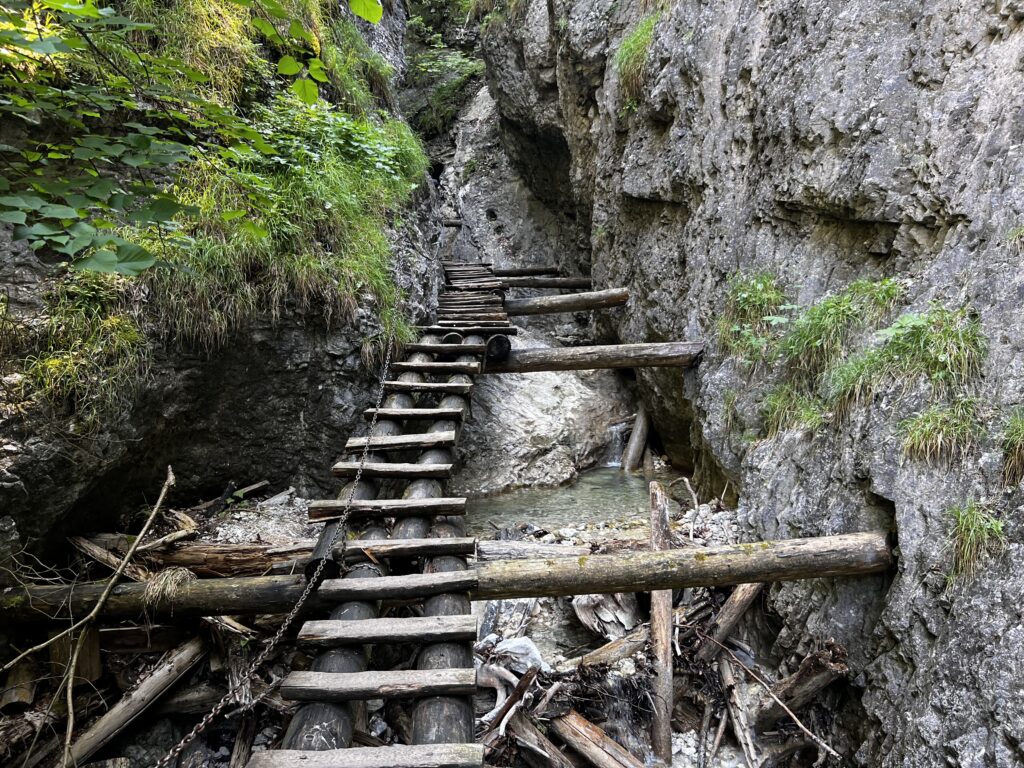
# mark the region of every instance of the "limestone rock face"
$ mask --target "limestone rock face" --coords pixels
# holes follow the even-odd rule
[[[1000,432],[1010,409],[1024,402],[1024,255],[1007,234],[1024,223],[1024,34],[1024,3],[816,1],[762,4],[743,0],[671,3],[661,13],[646,60],[643,96],[633,108],[625,103],[613,54],[645,13],[642,4],[595,0],[526,0],[516,15],[487,25],[482,39],[491,94],[497,103],[502,143],[527,187],[566,218],[575,239],[588,247],[563,251],[563,264],[592,272],[596,287],[627,286],[632,296],[628,310],[603,319],[599,331],[627,342],[702,338],[708,349],[699,367],[685,376],[657,369],[640,373],[637,384],[666,450],[676,464],[691,467],[706,494],[731,485],[748,538],[818,535],[886,525],[899,537],[899,570],[892,577],[776,586],[769,597],[786,625],[768,650],[778,658],[794,657],[832,637],[849,648],[852,673],[834,735],[851,759],[864,766],[1019,765],[1024,758],[1024,708],[1020,594],[1024,594],[1022,490],[1002,488]],[[878,389],[869,402],[814,432],[793,431],[758,441],[760,400],[777,375],[765,366],[752,370],[721,350],[716,338],[729,276],[738,270],[762,270],[777,275],[792,303],[804,306],[859,279],[900,278],[909,288],[897,312],[925,311],[932,301],[978,313],[989,347],[976,389],[988,429],[976,448],[950,470],[901,460],[898,424],[922,403],[913,393]],[[1007,551],[988,560],[974,581],[948,586],[950,508],[972,498],[992,503],[1006,523]]]

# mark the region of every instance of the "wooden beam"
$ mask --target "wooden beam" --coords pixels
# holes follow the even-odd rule
[[[477,618],[470,614],[450,616],[429,616],[406,618],[390,618],[356,621],[344,621],[322,620],[305,622],[298,634],[297,641],[302,645],[321,648],[376,643],[425,642],[439,642],[459,640],[475,640],[477,631]]]
[[[454,468],[452,464],[437,464],[374,462],[367,462],[363,465],[362,476],[368,478],[381,477],[405,479],[426,478],[449,478]],[[332,469],[334,476],[349,478],[355,477],[360,465],[358,461],[336,463]]]
[[[629,292],[624,287],[599,291],[521,299],[508,299],[503,306],[509,316],[535,315],[594,310],[624,305],[629,300]]]
[[[621,458],[621,467],[626,472],[633,472],[640,466],[646,445],[649,428],[649,418],[645,406],[641,403],[638,408],[631,433]]]
[[[498,277],[520,277],[543,276],[557,276],[561,270],[556,266],[524,266],[526,267],[506,268],[493,269],[493,274]]]
[[[284,679],[280,687],[280,695],[286,700],[303,701],[336,702],[382,698],[415,698],[451,694],[472,694],[476,692],[476,670],[472,668],[372,672],[332,673],[307,671],[291,672]]]
[[[544,288],[565,289],[589,289],[593,286],[590,278],[528,276],[526,277],[508,277],[502,278],[500,284],[506,287]]]
[[[310,522],[322,522],[326,520],[337,519],[348,507],[355,516],[375,515],[383,517],[394,517],[408,515],[463,515],[466,510],[466,499],[458,497],[450,498],[416,499],[391,499],[353,500],[350,506],[346,499],[319,500],[311,502],[308,507],[308,518]]]
[[[703,350],[703,342],[667,342],[660,343],[551,348],[513,349],[506,361],[487,365],[484,374],[569,370],[671,366],[686,367],[692,366],[699,358]]]
[[[439,431],[433,432],[393,435],[375,435],[367,437],[350,438],[346,443],[343,450],[347,453],[361,452],[368,444],[372,450],[397,450],[423,449],[454,446],[457,436],[455,431]]]
[[[668,767],[672,762],[672,732],[671,721],[674,704],[673,679],[673,590],[654,590],[650,595],[650,633],[654,659],[652,735],[651,744],[655,757]],[[652,551],[666,550],[671,548],[668,499],[660,483],[651,482],[649,487],[650,497],[651,531],[650,542]]]
[[[267,750],[254,753],[246,768],[478,768],[483,765],[484,746],[476,744],[439,744],[428,745],[351,748],[316,752],[300,750]]]
[[[392,364],[392,370],[398,372],[409,372],[433,374],[476,374],[480,372],[480,364],[476,362],[458,362],[431,361],[427,362],[396,362]]]
[[[422,392],[465,395],[470,393],[472,389],[472,383],[452,382],[421,382],[399,381],[385,381],[385,390],[393,392],[418,393]]]
[[[501,333],[505,335],[514,335],[518,334],[518,328],[514,326],[510,326],[497,330],[489,326],[470,325],[450,326],[437,325],[416,326],[417,329],[426,332],[444,334],[455,332],[465,335],[469,335],[478,334],[486,336],[496,333]]]
[[[646,591],[662,589],[866,575],[888,571],[895,562],[885,531],[880,531],[692,549],[484,562],[465,572],[390,577],[383,579],[327,580],[309,603],[310,610],[327,605],[329,599],[347,598],[349,591],[373,599],[434,594],[437,590],[468,591],[474,600],[520,597]],[[177,620],[196,616],[229,614],[269,614],[289,611],[305,584],[301,576],[271,576],[196,580],[185,584],[149,612],[151,620],[171,616]],[[6,588],[0,595],[4,619],[12,624],[88,613],[104,589],[103,582],[71,585],[37,585]],[[144,614],[144,584],[129,583],[116,586],[100,615],[107,618],[136,618]],[[362,584],[371,581],[384,582],[384,587]]]
[[[550,727],[561,739],[587,759],[590,763],[598,768],[643,768],[643,763],[636,758],[620,745],[605,734],[603,730],[587,720],[573,710],[567,714],[551,720]]]
[[[472,344],[416,343],[404,345],[404,349],[411,352],[420,352],[430,354],[483,354],[486,350],[486,344]]]

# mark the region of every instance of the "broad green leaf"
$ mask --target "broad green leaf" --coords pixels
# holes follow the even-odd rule
[[[78,217],[78,212],[69,206],[56,204],[50,204],[42,207],[39,212],[41,216],[60,219],[70,219]]]
[[[315,45],[315,43],[313,35],[305,29],[303,25],[298,20],[294,18],[290,20],[288,33],[290,37],[303,40],[311,45]]]
[[[289,76],[297,75],[302,69],[302,65],[293,57],[289,55],[285,55],[280,58],[278,62],[277,69],[278,73],[282,75]]]
[[[96,251],[86,258],[74,262],[73,267],[79,270],[113,273],[117,271],[118,258],[115,252],[105,249],[101,249]]]
[[[252,19],[253,26],[270,41],[280,43],[284,43],[283,39],[277,31],[273,24],[264,19],[256,17]]]
[[[312,58],[307,61],[308,73],[311,78],[319,82],[327,82],[328,78],[323,62],[318,58]]]
[[[376,24],[380,22],[383,16],[383,5],[377,0],[349,0],[349,6],[353,14],[371,23]]]
[[[237,209],[235,210],[231,210],[225,211],[220,214],[221,219],[226,222],[245,216],[248,211]]]
[[[24,225],[26,222],[26,214],[22,211],[4,211],[0,213],[0,222],[12,224]]]
[[[311,80],[307,78],[299,78],[292,83],[291,89],[305,104],[312,105],[317,102],[319,95],[318,89],[315,83]]]

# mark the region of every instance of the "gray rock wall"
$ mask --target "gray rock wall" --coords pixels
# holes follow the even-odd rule
[[[1020,659],[1024,493],[1001,487],[999,431],[1010,408],[1024,402],[1024,279],[1021,250],[1007,241],[1007,233],[1024,222],[1024,5],[1018,2],[759,2],[679,0],[662,13],[647,60],[644,95],[635,111],[625,110],[613,58],[620,42],[646,12],[643,4],[595,0],[527,0],[518,15],[484,27],[489,89],[498,104],[503,141],[528,185],[570,217],[589,246],[576,265],[592,271],[597,287],[627,285],[633,296],[628,310],[605,323],[604,331],[627,342],[702,337],[708,353],[691,376],[645,371],[638,381],[667,451],[678,464],[691,465],[709,494],[727,480],[739,494],[739,514],[750,538],[813,535],[892,525],[899,538],[900,566],[895,578],[795,585],[772,589],[771,602],[787,623],[770,651],[786,658],[834,636],[851,652],[850,702],[836,722],[836,737],[856,764],[895,766],[1007,766],[1024,764],[1024,664]],[[895,425],[913,411],[914,397],[881,389],[863,406],[814,434],[793,431],[753,443],[742,435],[759,428],[759,401],[774,378],[769,368],[749,369],[721,349],[715,336],[730,273],[759,269],[777,274],[792,302],[805,306],[859,278],[898,277],[910,287],[897,312],[926,310],[930,301],[977,311],[990,346],[977,389],[989,430],[976,449],[950,470],[902,460]],[[986,562],[976,580],[948,589],[950,507],[971,498],[988,500],[1005,520],[1008,550]]]

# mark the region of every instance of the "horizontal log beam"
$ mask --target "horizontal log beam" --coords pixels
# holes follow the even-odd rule
[[[482,373],[486,374],[573,370],[671,366],[690,367],[697,361],[703,350],[703,342],[666,342],[654,343],[554,348],[514,349],[505,361],[488,365]]]
[[[498,277],[519,277],[542,276],[554,276],[558,275],[560,270],[557,266],[526,266],[528,267],[505,268],[493,269],[493,274]]]
[[[467,572],[465,585],[474,600],[520,597],[644,591],[663,589],[866,575],[886,571],[893,566],[894,558],[885,532],[867,532],[824,537],[762,542],[710,548],[484,562]],[[206,579],[188,582],[148,611],[150,619],[222,615],[269,614],[289,611],[305,585],[301,576],[271,576]],[[0,619],[13,623],[45,620],[52,616],[82,615],[92,609],[104,588],[104,583],[11,587],[0,593]],[[101,613],[102,617],[120,619],[141,618],[145,609],[145,585],[132,583],[116,586]],[[321,608],[332,603],[324,596],[313,594],[308,608]],[[335,592],[333,601],[345,598]]]
[[[585,311],[624,305],[629,300],[629,291],[623,287],[605,290],[552,296],[546,296],[521,299],[511,299],[506,301],[504,307],[506,314],[510,316],[533,315]]]
[[[509,277],[501,278],[500,284],[506,287],[544,288],[565,289],[589,289],[593,286],[590,278],[566,277],[528,277]]]

